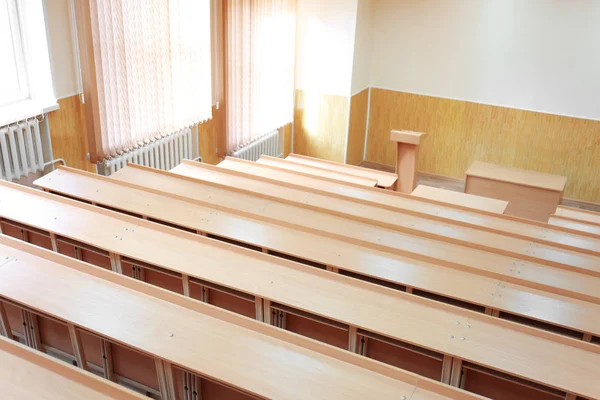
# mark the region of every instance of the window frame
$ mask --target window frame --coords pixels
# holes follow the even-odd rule
[[[0,103],[0,107],[9,105],[30,99],[31,97],[25,53],[25,45],[22,25],[22,21],[19,14],[18,0],[4,0],[7,8],[8,17],[13,49],[13,59],[15,64],[17,75],[19,90],[13,98],[4,103]]]

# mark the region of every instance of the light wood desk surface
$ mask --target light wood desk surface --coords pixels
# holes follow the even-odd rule
[[[600,256],[568,250],[496,233],[482,231],[469,227],[462,226],[357,203],[346,199],[333,199],[327,196],[256,179],[251,176],[244,177],[231,173],[224,169],[195,162],[185,162],[174,168],[171,172],[227,187],[232,190],[258,197],[268,202],[268,207],[261,214],[270,214],[281,211],[282,217],[289,221],[295,219],[302,224],[317,224],[329,231],[339,227],[338,233],[350,232],[365,237],[379,245],[389,244],[393,247],[399,245],[398,241],[390,238],[405,233],[438,240],[492,253],[500,254],[594,276],[600,277]],[[310,212],[316,221],[296,218]],[[114,174],[115,179],[119,179],[130,172],[123,172],[126,168]],[[600,240],[584,237],[586,242],[597,246]],[[338,221],[334,227],[327,225],[334,220]],[[352,226],[361,230],[348,230]],[[287,207],[287,212],[282,211]]]
[[[52,358],[44,354],[30,349],[23,345],[0,336],[0,397],[5,400],[39,399],[52,400],[79,400],[83,399],[96,400],[141,400],[147,398],[114,383],[100,378],[92,374]]]
[[[600,225],[588,223],[583,221],[566,218],[554,215],[552,215],[549,220],[549,224],[562,227],[581,232],[587,234],[600,237]]]
[[[31,253],[0,244],[0,258],[11,258],[0,269],[0,296],[30,307],[36,310],[194,372],[265,398],[297,399],[316,398],[322,399],[343,398],[365,399],[370,397],[396,399],[402,395],[409,396],[422,381],[426,387],[433,382],[391,367],[383,367],[381,374],[368,369],[380,367],[369,360],[333,349],[275,328],[151,286],[56,254],[50,254],[42,258]],[[350,362],[335,358],[334,354],[343,354]],[[431,393],[426,398],[439,399],[439,394]],[[450,391],[457,396],[463,396],[459,391]],[[363,363],[367,368],[357,366]],[[473,398],[468,393],[465,398]]]
[[[379,187],[388,188],[394,185],[398,178],[396,174],[361,167],[332,161],[315,158],[292,153],[285,158],[288,161],[323,169],[357,176],[376,180]]]
[[[559,192],[563,191],[566,183],[566,177],[538,172],[529,170],[518,169],[499,165],[481,162],[474,162],[466,172],[466,176],[473,176],[511,183]]]
[[[281,162],[289,168],[308,176],[319,176],[339,182],[350,183],[368,187],[375,187],[377,184],[377,179],[358,176],[342,172],[330,170],[327,170],[310,165],[294,163],[277,158],[260,156],[262,157],[256,162],[265,163],[277,163]]]
[[[575,231],[569,231],[543,223],[504,215],[499,215],[483,211],[471,209],[454,204],[444,203],[428,199],[418,199],[406,194],[325,180],[322,178],[300,175],[284,169],[235,158],[228,157],[217,166],[247,177],[253,175],[271,182],[277,182],[280,186],[293,187],[301,187],[305,190],[338,198],[349,199],[359,203],[366,204],[441,221],[465,226],[491,232],[501,233],[531,241],[572,250],[593,250],[598,248],[598,243],[590,240]]]
[[[600,226],[600,213],[586,210],[563,206],[558,206],[555,212],[556,216],[570,219]]]
[[[315,233],[305,232],[252,218],[219,209],[215,206],[179,196],[175,193],[158,191],[70,168],[61,167],[36,182],[46,189],[73,197],[188,228],[242,242],[360,274],[424,290],[430,292],[484,306],[493,305],[503,311],[524,316],[600,336],[600,320],[594,316],[600,315],[600,305],[537,290],[496,279],[372,249]],[[182,181],[178,176],[167,173],[155,173],[152,181],[159,185]],[[505,285],[502,297],[492,296],[498,283]],[[596,283],[600,285],[600,278]]]
[[[518,284],[596,303],[600,303],[597,278],[510,257],[422,237],[390,231],[367,224],[303,208],[277,202],[238,191],[231,187],[190,177],[181,176],[175,180],[169,178],[177,175],[167,172],[139,166],[130,165],[110,177],[113,179],[144,186],[155,190],[172,193],[215,206],[224,211],[236,210],[246,216],[304,231],[314,232],[351,243],[366,246],[371,248],[438,264],[457,268],[505,280]],[[216,179],[223,179],[219,173]]]
[[[2,182],[0,192],[0,215],[4,216],[16,208],[35,226],[35,221],[49,221],[62,236],[71,237],[107,250],[116,247],[122,250],[117,253],[167,268],[168,264],[189,275],[260,296],[282,304],[423,347],[559,389],[593,398],[600,396],[600,387],[592,381],[600,372],[600,350],[597,346],[432,301],[272,257],[253,251],[239,248],[158,225],[123,215],[43,193],[32,195],[34,191]],[[192,366],[207,359],[200,356],[205,347],[199,345],[198,354],[183,346],[177,346],[178,356],[189,360],[157,353],[164,345],[139,335],[134,328],[150,309],[160,325],[147,328],[148,334],[172,331],[181,324],[187,331],[174,335],[185,341],[202,340],[210,329],[209,337],[233,337],[214,330],[218,324],[211,320],[198,321],[198,327],[191,321],[192,315],[179,317],[167,304],[143,305],[142,300],[107,290],[88,279],[85,284],[73,282],[72,274],[24,265],[24,258],[12,254],[10,249],[4,248],[5,255],[12,260],[0,267],[0,295],[39,309],[62,300],[71,305],[73,297],[86,313],[111,299],[128,307],[109,306],[102,315],[83,316],[78,313],[73,323],[94,331],[107,324],[109,316],[134,325],[107,326],[110,333],[100,333],[137,348],[136,341],[142,340],[153,350],[149,352],[179,365]],[[222,381],[232,381],[215,377],[219,365],[204,366],[205,373]],[[228,340],[227,344],[235,354],[241,351],[237,342]],[[257,351],[264,356],[278,353],[271,347]],[[263,377],[270,373],[257,367],[255,371]],[[303,378],[295,382],[300,387],[309,385]],[[240,344],[243,348],[259,346],[253,342]],[[216,355],[208,352],[203,355],[214,361]],[[273,357],[278,359],[295,358],[290,355]],[[63,318],[56,310],[48,313]],[[309,363],[309,369],[323,370]],[[246,360],[239,365],[251,365]],[[90,225],[104,228],[89,229]],[[120,314],[128,310],[132,315]],[[292,375],[301,376],[296,370]],[[254,387],[246,384],[238,387]]]
[[[412,196],[439,201],[444,203],[457,204],[465,207],[499,214],[503,214],[509,203],[505,201],[478,196],[433,187],[419,184],[411,194]]]

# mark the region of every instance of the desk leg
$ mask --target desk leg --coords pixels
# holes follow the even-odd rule
[[[396,174],[398,175],[398,179],[396,183],[396,191],[409,194],[414,190],[416,178],[416,165],[417,145],[398,142],[397,145],[397,151]]]

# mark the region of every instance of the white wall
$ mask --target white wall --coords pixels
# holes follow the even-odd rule
[[[369,86],[372,41],[373,0],[358,0],[354,50],[351,91],[352,95],[357,94]]]
[[[349,96],[351,91],[353,57],[356,21],[357,0],[297,0],[296,80],[296,89],[316,91],[320,93]]]
[[[372,86],[395,90],[586,118],[600,120],[600,1],[596,0],[374,0],[373,27],[373,45],[370,82]]]
[[[55,94],[57,98],[67,97],[78,93],[78,77],[76,73],[76,68],[73,43],[71,30],[72,26],[70,16],[70,0],[45,0],[46,19],[49,39],[49,49],[51,57],[51,64],[55,90]]]

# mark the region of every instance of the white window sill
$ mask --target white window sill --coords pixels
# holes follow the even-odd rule
[[[26,100],[20,102],[0,107],[0,127],[43,114],[57,110],[60,108],[56,100],[39,101],[33,100]]]

